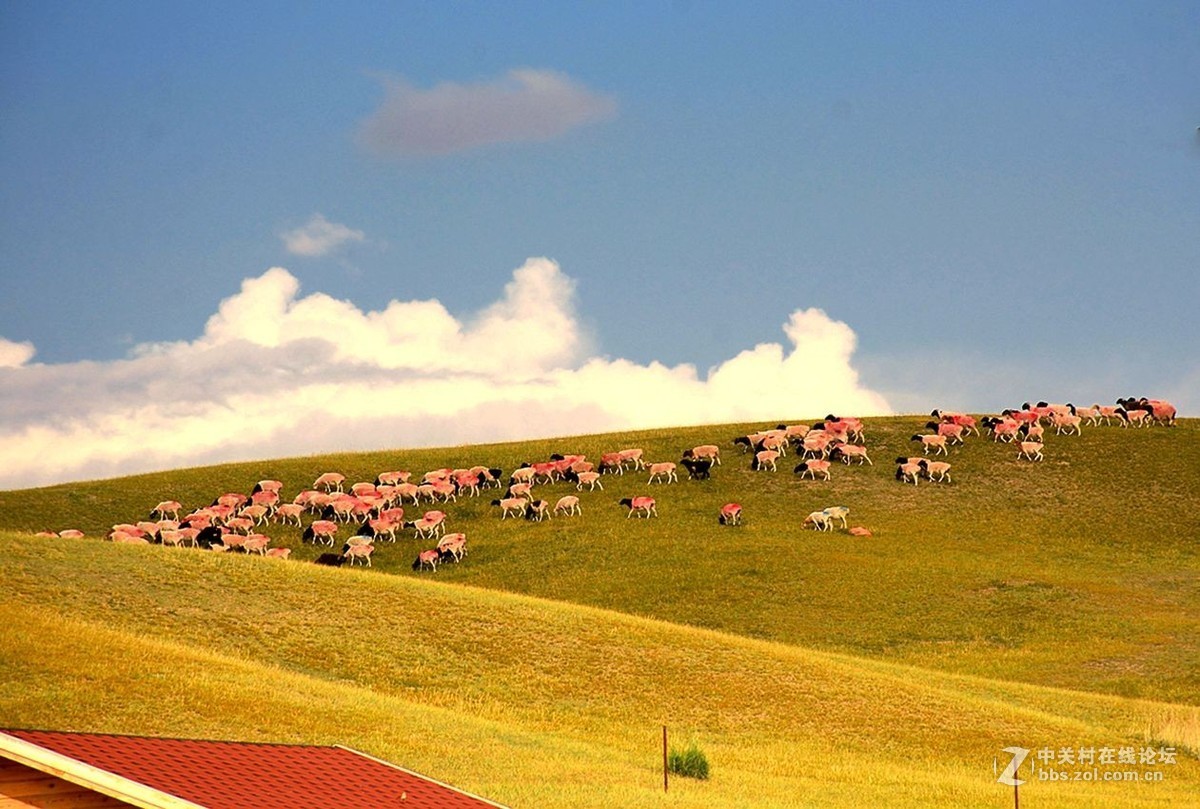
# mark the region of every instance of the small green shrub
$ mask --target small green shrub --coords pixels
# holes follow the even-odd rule
[[[687,748],[681,751],[676,748],[671,748],[668,757],[668,769],[670,773],[681,776],[703,780],[707,779],[709,775],[709,766],[706,756],[695,742],[691,742]]]

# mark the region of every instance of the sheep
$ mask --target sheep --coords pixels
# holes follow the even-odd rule
[[[720,465],[720,451],[718,445],[700,445],[683,451],[682,456],[685,459],[703,460],[708,459],[712,465]]]
[[[411,473],[407,471],[389,471],[378,474],[374,482],[376,486],[385,485],[397,485],[401,483],[407,483],[411,477]]]
[[[932,449],[937,453],[948,455],[948,451],[947,447],[948,441],[947,437],[943,435],[933,434],[922,435],[920,434],[914,434],[909,440],[922,443],[923,453],[928,453]]]
[[[681,464],[688,470],[689,479],[700,480],[710,479],[713,461],[709,459],[694,459],[685,457],[681,460]]]
[[[664,479],[667,484],[678,481],[676,468],[676,464],[672,462],[651,463],[648,468],[650,473],[649,483],[653,483],[655,479],[660,477]]]
[[[439,555],[439,561],[444,562],[449,561],[460,562],[467,552],[466,537],[465,533],[454,533],[447,535],[440,540],[436,548]]]
[[[813,526],[815,530],[824,531],[828,531],[832,530],[832,526],[827,515],[824,511],[814,511],[804,518],[802,525],[804,527]]]
[[[528,499],[532,499],[532,483],[515,483],[510,485],[506,492],[506,498],[522,497]]]
[[[633,470],[640,470],[644,468],[645,464],[643,460],[643,450],[638,448],[631,448],[618,451],[618,455],[623,466],[626,463],[632,464]]]
[[[1103,421],[1106,426],[1110,425],[1112,419],[1120,419],[1117,406],[1105,406],[1098,404],[1093,404],[1092,409],[1096,411],[1099,420]]]
[[[1016,437],[1021,423],[1012,418],[1004,418],[988,417],[983,420],[984,426],[988,427],[992,432],[994,442],[1012,442]]]
[[[279,493],[282,489],[283,485],[281,481],[267,479],[257,482],[251,492],[252,495],[263,491],[272,491]]]
[[[83,532],[77,529],[65,529],[67,530],[60,531],[58,535],[61,538],[66,538],[75,539],[82,538],[85,536]]]
[[[1148,425],[1151,419],[1151,414],[1149,410],[1139,409],[1128,410],[1120,406],[1117,410],[1118,417],[1122,419],[1122,427],[1134,426],[1141,427]]]
[[[830,457],[834,459],[840,459],[848,466],[852,458],[857,458],[860,466],[865,462],[870,465],[874,465],[869,457],[865,446],[855,444],[839,443],[835,443],[832,447]]]
[[[965,413],[945,411],[934,409],[930,415],[941,422],[959,425],[964,428],[964,436],[972,432],[979,436],[979,430],[975,418]]]
[[[897,467],[895,475],[896,480],[903,482],[911,482],[916,486],[922,471],[919,463],[926,459],[913,459],[902,457],[896,459]]]
[[[574,495],[567,495],[560,498],[555,505],[553,511],[556,514],[562,513],[566,515],[577,515],[581,513],[579,497]]]
[[[317,543],[328,544],[331,548],[334,543],[334,538],[338,530],[338,523],[327,520],[316,520],[305,530],[302,536],[302,541],[311,541]]]
[[[1072,413],[1080,417],[1086,423],[1090,426],[1097,426],[1103,421],[1103,417],[1099,405],[1094,405],[1090,407],[1079,407],[1069,404]]]
[[[720,510],[719,515],[719,523],[723,525],[734,526],[741,524],[742,507],[740,504],[731,502],[723,505]]]
[[[164,518],[169,516],[177,520],[182,506],[178,501],[170,500],[161,502],[152,509],[150,513],[151,518],[157,515]]]
[[[371,556],[374,550],[374,545],[367,543],[363,544],[348,544],[344,546],[342,555],[344,559],[348,559],[352,567],[356,560],[360,560],[367,566],[371,566]]]
[[[380,538],[387,537],[391,542],[395,542],[396,538],[396,531],[401,527],[399,522],[392,519],[377,518],[368,520],[366,526],[373,536]]]
[[[248,536],[244,541],[242,547],[246,553],[256,552],[264,556],[271,540],[270,536],[255,533]]]
[[[577,490],[582,490],[585,484],[589,486],[589,491],[594,490],[597,486],[602,490],[604,489],[600,473],[595,471],[574,472],[577,484],[576,486]]]
[[[291,548],[281,547],[267,549],[265,556],[268,558],[272,558],[285,559],[289,558],[291,552]]]
[[[1054,426],[1056,434],[1070,434],[1081,435],[1081,428],[1082,418],[1077,415],[1067,413],[1053,412],[1050,418],[1051,424]]]
[[[341,553],[321,553],[314,561],[315,564],[323,566],[340,567],[345,561]]]
[[[1042,451],[1044,445],[1040,442],[1034,441],[1021,441],[1019,445],[1018,459],[1025,458],[1032,461],[1042,461],[1044,457]]]
[[[1018,433],[1024,440],[1039,441],[1044,437],[1044,428],[1040,423],[1034,422],[1021,424],[1018,429]]]
[[[938,422],[930,421],[925,425],[927,429],[933,430],[935,434],[946,437],[948,443],[964,444],[965,426],[951,422]]]
[[[828,455],[829,449],[834,439],[832,435],[823,431],[810,431],[802,441],[801,446],[804,456],[809,457],[823,458]]]
[[[943,461],[931,461],[923,459],[918,464],[922,473],[932,482],[952,482],[950,476],[950,471],[951,465]]]
[[[301,505],[294,503],[288,503],[276,507],[275,516],[282,524],[288,524],[293,521],[298,528],[302,525],[301,516],[304,510]]]
[[[507,498],[492,500],[491,505],[500,507],[502,510],[501,520],[505,519],[509,514],[520,515],[524,513],[525,507],[528,501],[523,497],[511,497]]]
[[[527,503],[525,510],[525,518],[530,521],[534,521],[541,522],[542,520],[551,518],[549,502],[545,500],[539,499]]]
[[[1155,423],[1163,424],[1165,426],[1174,426],[1177,415],[1177,410],[1172,404],[1164,400],[1141,398],[1136,399],[1131,398],[1117,399],[1117,404],[1128,411],[1141,410],[1149,412],[1148,418]]]
[[[345,480],[345,476],[336,472],[328,472],[320,475],[313,484],[312,489],[318,489],[322,488],[327,492],[331,492],[335,490],[341,493],[343,484]]]
[[[811,459],[802,462],[794,468],[794,473],[799,474],[801,478],[809,475],[815,482],[817,474],[822,474],[824,480],[831,480],[831,475],[830,471],[831,461],[820,459]]]
[[[260,525],[265,522],[270,511],[267,506],[259,505],[244,506],[239,513],[240,517],[248,518],[253,521],[255,525]]]
[[[440,558],[440,553],[436,548],[420,552],[412,564],[412,570],[417,571],[427,568],[435,572]]]
[[[777,471],[776,461],[780,456],[780,451],[769,449],[765,449],[756,453],[751,464],[751,469],[758,471],[768,468],[772,471]]]
[[[515,483],[528,483],[532,486],[534,479],[535,471],[532,466],[525,465],[514,470],[510,476],[510,486]]]
[[[601,473],[608,473],[618,475],[623,475],[624,467],[619,452],[602,453],[600,465],[596,470]]]
[[[639,517],[643,516],[647,518],[657,516],[656,505],[654,498],[647,496],[638,496],[630,498],[620,499],[619,504],[625,506],[629,509],[627,519],[637,513]]]
[[[834,520],[841,520],[843,528],[848,528],[848,523],[847,518],[850,511],[848,507],[842,506],[832,506],[824,509],[823,512],[831,525]]]

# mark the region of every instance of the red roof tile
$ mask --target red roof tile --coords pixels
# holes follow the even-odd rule
[[[160,738],[31,730],[4,730],[7,734],[73,759],[211,809],[249,809],[287,807],[298,809],[339,809],[343,807],[427,807],[431,809],[474,809],[498,805],[343,747],[271,744]]]

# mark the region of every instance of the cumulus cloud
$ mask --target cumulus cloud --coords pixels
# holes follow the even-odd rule
[[[16,342],[0,337],[0,368],[11,368],[23,366],[31,360],[36,353],[34,345],[29,342]]]
[[[575,283],[550,259],[532,258],[516,269],[498,300],[470,317],[456,319],[438,300],[392,301],[381,311],[366,311],[320,292],[302,295],[297,278],[278,266],[243,282],[240,290],[223,301],[195,341],[139,345],[125,361],[0,367],[0,486],[7,488],[217,462],[339,451],[470,443],[658,426],[817,417],[833,411],[863,415],[889,412],[885,398],[862,385],[851,362],[856,346],[854,330],[817,309],[796,310],[783,327],[786,343],[763,342],[701,374],[692,364],[673,366],[601,357],[575,312]]]
[[[280,237],[287,251],[294,255],[306,257],[318,257],[327,255],[348,242],[361,242],[365,240],[364,232],[352,229],[345,225],[328,221],[321,213],[315,213],[304,226],[281,233]]]
[[[422,90],[401,78],[385,78],[385,97],[379,108],[361,123],[358,136],[361,147],[384,157],[445,155],[495,143],[536,142],[554,139],[573,129],[611,117],[617,109],[613,98],[594,92],[564,74],[552,70],[514,69],[497,79],[470,84],[447,82]]]

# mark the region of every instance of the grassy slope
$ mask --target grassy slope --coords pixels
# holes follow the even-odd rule
[[[258,478],[278,477],[289,496],[325,470],[336,469],[355,481],[395,467],[416,470],[482,463],[510,468],[556,451],[598,454],[625,446],[643,446],[652,460],[677,459],[682,447],[717,441],[725,447],[725,461],[711,481],[652,487],[660,502],[658,520],[626,520],[617,498],[649,491],[644,475],[605,479],[606,492],[583,492],[584,516],[537,525],[500,519],[486,497],[449,504],[451,529],[467,531],[472,549],[468,563],[439,570],[438,579],[584,604],[747,636],[952,672],[1200,705],[1200,563],[1195,542],[1200,526],[1200,423],[1189,419],[1173,430],[1087,429],[1082,437],[1048,437],[1044,464],[1017,462],[1013,448],[976,438],[953,453],[954,485],[901,486],[892,479],[890,459],[917,451],[908,438],[926,419],[900,417],[868,421],[868,442],[876,467],[836,467],[832,482],[801,481],[789,471],[793,458],[777,473],[753,473],[728,440],[758,425],[691,428],[513,444],[274,461],[176,472],[0,495],[0,527],[28,530],[76,526],[96,535],[116,521],[136,519],[165,496],[195,507],[228,490],[246,491]],[[835,503],[850,506],[853,520],[876,532],[869,540],[800,530],[803,514]],[[418,542],[408,539],[378,548],[375,569],[407,576]],[[729,530],[715,524],[716,507],[729,499],[746,505],[746,526]],[[317,550],[299,545],[297,528],[273,527],[270,533],[305,559]],[[540,490],[551,500],[574,489],[559,483]]]
[[[0,533],[0,716],[5,724],[175,735],[346,743],[517,806],[706,805],[828,806],[1001,805],[1007,794],[994,781],[990,762],[1003,746],[1145,745],[1146,732],[1175,745],[1178,731],[1195,736],[1200,710],[1164,704],[923,671],[576,606],[444,583],[257,559]],[[1184,756],[1159,784],[1029,784],[1022,795],[1044,806],[1167,806],[1187,804],[1200,780],[1200,764]],[[660,722],[700,739],[715,768],[711,783],[676,782],[667,799],[658,792],[656,738]]]

